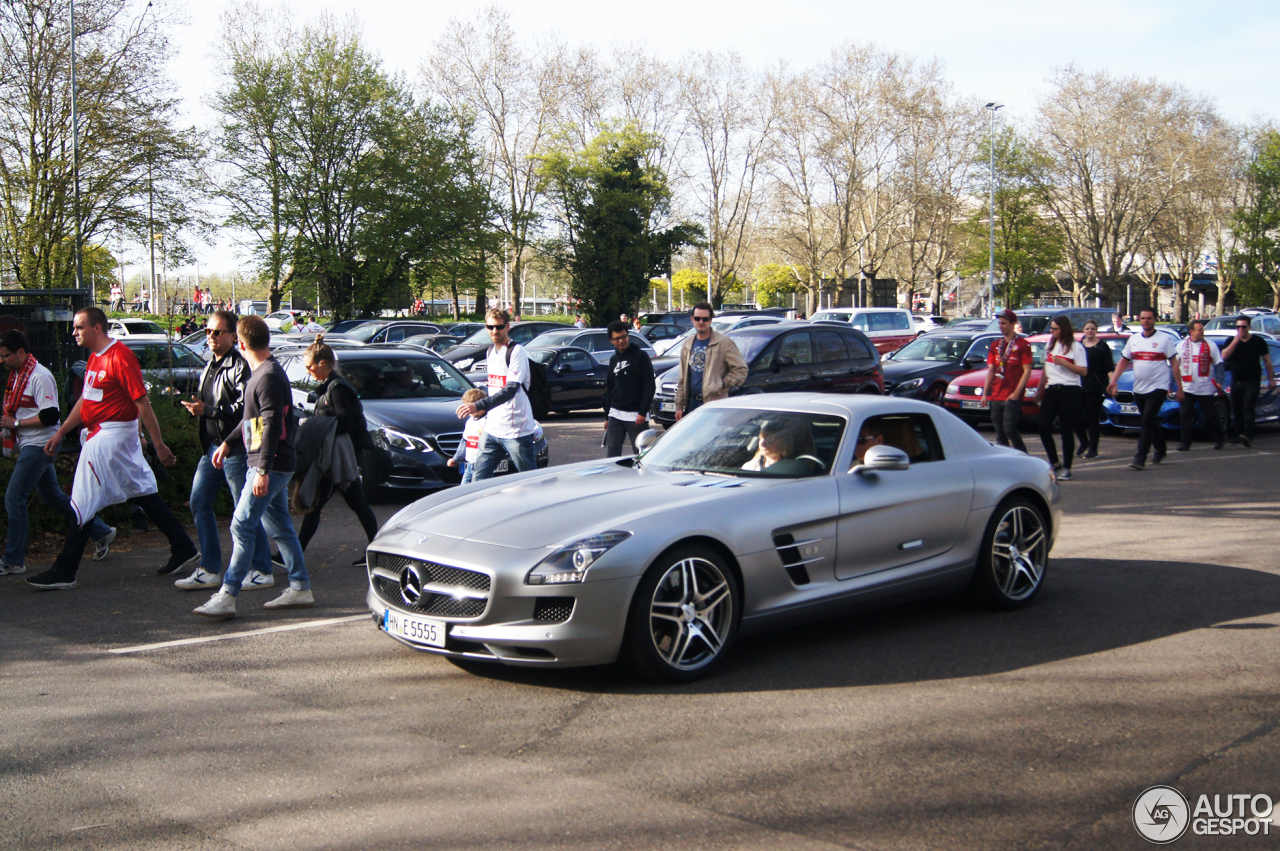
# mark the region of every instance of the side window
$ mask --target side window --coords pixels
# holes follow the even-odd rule
[[[577,339],[575,344],[584,348],[592,352],[603,352],[613,350],[607,334],[593,333]]]
[[[641,349],[648,350],[652,349],[651,343],[641,335],[631,332],[629,335],[631,341],[640,347]],[[609,341],[607,348],[612,350],[613,346],[611,341]]]
[[[808,331],[791,332],[784,337],[778,350],[778,358],[790,358],[792,363],[799,365],[807,365],[813,362],[812,345]]]
[[[908,331],[912,330],[912,323],[909,313],[898,312],[890,315],[894,318],[894,330]]]
[[[965,360],[976,359],[986,360],[992,343],[995,338],[985,338],[974,341],[965,356]]]
[[[529,325],[523,325],[519,326],[513,326],[510,330],[510,339],[516,343],[521,344],[527,344],[538,332],[537,326]]]
[[[401,341],[405,338],[406,328],[402,326],[397,327],[392,327],[386,330],[385,342],[397,342]]]
[[[884,444],[905,451],[912,465],[945,459],[932,418],[927,414],[892,414],[869,418],[861,428],[861,434],[878,434]]]
[[[1264,317],[1265,323],[1265,330],[1270,333],[1280,333],[1280,318],[1272,316]]]
[[[561,356],[563,362],[569,365],[572,371],[588,371],[594,367],[587,355],[581,351],[575,350],[564,350]]]
[[[837,362],[849,360],[850,355],[842,336],[834,330],[819,330],[811,332],[814,339],[818,362]]]
[[[869,359],[879,361],[879,355],[873,345],[859,337],[849,334],[844,334],[842,337],[847,346],[851,356],[855,360]]]
[[[851,321],[852,327],[865,332],[871,330],[868,324],[868,315],[864,313],[858,313],[853,316]]]

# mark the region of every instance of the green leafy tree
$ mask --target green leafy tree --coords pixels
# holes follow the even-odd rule
[[[575,152],[559,147],[543,157],[541,174],[560,213],[563,237],[549,246],[555,258],[571,275],[571,295],[580,300],[591,323],[596,326],[633,311],[648,291],[650,277],[669,272],[671,255],[680,247],[702,238],[700,227],[686,223],[660,227],[669,211],[670,195],[665,175],[652,161],[659,144],[654,137],[631,126],[601,134],[584,150]]]
[[[1280,309],[1280,134],[1273,130],[1262,133],[1256,141],[1253,156],[1246,170],[1246,200],[1236,211],[1233,220],[1233,228],[1240,242],[1240,249],[1233,259],[1238,266],[1237,298],[1242,302],[1257,302],[1268,296],[1272,299],[1273,309]]]
[[[687,268],[675,272],[671,277],[673,291],[683,293],[686,305],[707,299],[707,272],[700,270]]]
[[[1060,229],[1043,211],[1040,194],[1030,176],[1039,156],[1026,140],[1011,128],[1005,128],[995,139],[995,264],[998,291],[1002,294],[1006,305],[1016,308],[1035,290],[1054,285],[1052,271],[1060,267],[1063,257],[1063,243]],[[968,247],[959,266],[963,275],[985,275],[989,267],[990,209],[986,205],[970,214],[964,229]],[[990,142],[984,142],[974,166],[985,171],[989,168]]]
[[[784,295],[794,293],[805,287],[801,276],[804,272],[787,265],[771,263],[757,266],[753,271],[757,301],[763,307],[781,306]]]

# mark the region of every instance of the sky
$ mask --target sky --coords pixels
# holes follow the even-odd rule
[[[843,41],[873,42],[884,49],[940,60],[960,93],[1006,105],[1000,117],[1015,124],[1030,120],[1048,74],[1071,63],[1085,70],[1159,78],[1213,99],[1226,119],[1246,123],[1280,116],[1280,3],[1237,0],[1192,3],[1185,0],[1075,0],[1072,4],[1000,0],[901,0],[877,3],[824,0],[709,2],[702,0],[648,0],[642,3],[609,3],[578,0],[526,0],[520,4],[496,3],[510,13],[515,31],[532,40],[554,33],[570,45],[589,44],[606,53],[612,46],[638,44],[664,60],[675,61],[693,51],[732,49],[762,69],[782,61],[797,69],[815,64]],[[326,3],[293,4],[294,16],[304,19],[326,9],[342,19],[354,14],[362,25],[367,47],[381,55],[387,66],[416,81],[420,65],[450,18],[470,18],[491,4],[488,0],[401,2],[394,0],[332,0]],[[173,32],[177,56],[171,69],[195,122],[207,123],[212,117],[203,104],[216,80],[213,42],[229,0],[192,0],[185,11],[188,22]],[[238,266],[236,250],[224,243],[205,252],[202,268],[228,272]],[[180,0],[153,0],[156,6],[175,11]]]

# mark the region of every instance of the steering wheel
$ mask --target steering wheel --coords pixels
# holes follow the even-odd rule
[[[812,462],[816,467],[819,472],[826,472],[826,465],[819,459],[812,455],[806,454],[804,455],[796,456],[796,460],[804,460]]]

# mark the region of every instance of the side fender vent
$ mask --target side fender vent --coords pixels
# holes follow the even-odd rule
[[[805,559],[801,551],[802,546],[818,544],[817,540],[797,542],[791,533],[778,533],[773,538],[773,542],[785,569],[794,585],[801,586],[809,584],[811,580],[805,565],[818,561],[821,557]]]

